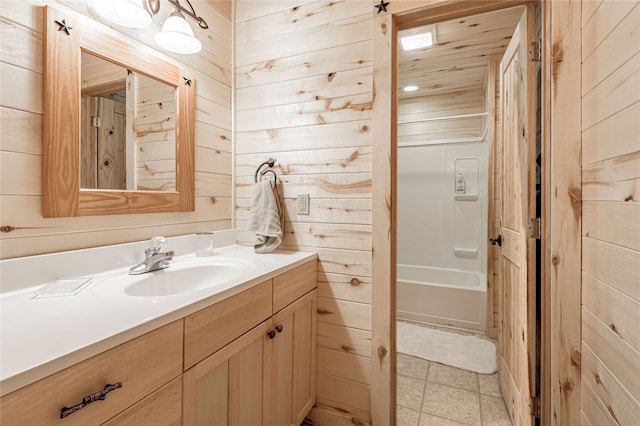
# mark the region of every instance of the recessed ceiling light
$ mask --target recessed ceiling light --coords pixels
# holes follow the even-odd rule
[[[407,86],[406,86],[402,89],[406,92],[413,92],[418,90],[418,86],[414,85],[409,85]]]
[[[429,47],[435,44],[435,25],[431,25],[426,27],[422,27],[404,31],[400,35],[400,41],[403,51],[411,50]]]

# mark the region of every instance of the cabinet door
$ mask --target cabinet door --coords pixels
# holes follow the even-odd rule
[[[270,373],[267,377],[271,384],[269,417],[274,425],[300,425],[316,400],[316,344],[317,328],[316,324],[317,308],[317,291],[313,290],[273,316],[271,329],[276,331],[275,337],[270,340],[271,367]]]
[[[263,382],[265,351],[267,344],[267,334],[268,321],[261,324],[202,361],[184,373],[183,425],[210,426],[257,426],[263,424]]]

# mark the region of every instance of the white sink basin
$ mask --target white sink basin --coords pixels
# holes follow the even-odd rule
[[[238,277],[250,267],[249,263],[229,258],[207,258],[207,260],[191,260],[171,262],[168,268],[138,275],[129,275],[119,274],[103,280],[97,284],[94,291],[110,293],[123,293],[130,296],[143,297],[155,297],[172,295],[204,289],[224,284]]]

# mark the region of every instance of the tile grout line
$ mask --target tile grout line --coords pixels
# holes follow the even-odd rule
[[[425,378],[425,384],[423,390],[422,399],[420,405],[418,417],[418,421],[416,426],[420,426],[424,405],[426,394],[428,381],[429,373],[431,369],[432,362],[430,361],[426,361],[428,362],[427,366],[427,370]]]
[[[478,393],[479,413],[480,419],[479,417],[480,425],[480,426],[484,426],[484,421],[483,410],[481,394],[480,382],[480,378],[479,374],[476,374],[477,383],[478,387]]]

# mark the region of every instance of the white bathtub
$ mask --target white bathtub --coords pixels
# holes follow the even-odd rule
[[[486,330],[486,278],[484,274],[456,270],[432,268],[419,266],[398,264],[397,269],[397,317],[402,319],[431,324],[448,326],[483,332]]]

